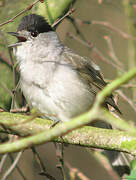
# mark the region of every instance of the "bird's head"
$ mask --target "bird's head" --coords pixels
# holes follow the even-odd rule
[[[8,32],[8,34],[9,34],[16,37],[18,40],[18,42],[14,44],[9,45],[9,47],[15,47],[22,44],[23,43],[27,41],[31,41],[37,37],[40,33],[43,33],[53,31],[53,29],[46,21],[42,16],[34,14],[30,14],[26,16],[25,16],[22,18],[20,23],[18,27],[16,32]]]

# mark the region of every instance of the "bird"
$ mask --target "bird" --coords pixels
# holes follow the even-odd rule
[[[16,32],[7,32],[11,35],[16,37],[18,41],[8,46],[13,48],[13,52],[16,57],[19,66],[20,76],[20,83],[21,89],[26,100],[30,107],[32,107],[38,111],[43,117],[54,121],[54,124],[58,122],[64,122],[68,121],[77,116],[78,116],[87,111],[90,110],[95,100],[96,95],[108,84],[104,80],[100,70],[99,66],[94,63],[90,58],[80,56],[61,42],[54,28],[51,27],[42,16],[35,14],[30,14],[23,17],[18,27]],[[124,164],[120,163],[120,159],[124,159],[120,153],[114,152],[109,152],[111,153],[105,151],[108,155],[111,162],[114,165],[116,161],[119,165],[119,172],[120,170],[120,164],[125,168]],[[117,112],[121,114],[121,112],[115,102],[112,94],[106,98],[103,104],[103,107],[108,108],[108,105],[112,106]],[[111,125],[104,124],[101,128],[112,128]],[[97,122],[97,127],[101,126]],[[125,169],[122,174],[126,173]]]
[[[80,56],[61,42],[56,32],[46,21],[42,16],[35,14],[30,14],[23,17],[18,27],[16,32],[9,32],[9,34],[14,36],[19,40],[15,43],[8,46],[13,48],[13,52],[17,59],[19,65],[20,75],[20,85],[23,93],[28,104],[39,112],[43,114],[47,118],[52,120],[55,122],[63,122],[68,121],[77,116],[89,110],[92,106],[95,100],[96,95],[108,84],[104,80],[101,74],[99,66],[94,63],[90,58]],[[112,106],[117,112],[121,113],[113,98],[113,95],[109,95],[105,100],[103,104],[104,107],[108,108],[108,105]]]

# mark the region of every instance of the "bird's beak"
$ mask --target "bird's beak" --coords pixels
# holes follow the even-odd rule
[[[22,44],[23,41],[24,43],[27,39],[25,35],[18,32],[6,32],[9,34],[16,37],[18,40],[18,42],[7,46],[10,47],[14,47],[18,46]]]
[[[9,34],[13,36],[18,37],[20,36],[20,33],[16,32],[6,32]]]

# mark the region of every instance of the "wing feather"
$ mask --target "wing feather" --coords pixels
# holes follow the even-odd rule
[[[93,62],[88,58],[79,56],[69,49],[70,48],[65,47],[64,51],[63,56],[64,61],[67,62],[68,65],[72,66],[72,68],[78,72],[81,78],[86,79],[86,82],[87,80],[90,87],[90,91],[94,93],[95,95],[103,89],[107,84],[104,80],[100,72],[100,68]],[[105,106],[107,107],[107,104],[111,105],[113,107],[121,114],[120,110],[119,109],[115,103],[114,98],[113,100],[113,95],[111,95],[106,98],[104,105]]]

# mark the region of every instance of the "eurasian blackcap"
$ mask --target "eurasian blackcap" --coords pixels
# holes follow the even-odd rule
[[[14,53],[18,61],[20,70],[20,80],[21,88],[26,99],[29,105],[37,109],[40,113],[45,114],[46,117],[55,121],[66,121],[87,111],[90,109],[94,101],[96,94],[103,89],[106,85],[106,83],[101,76],[99,67],[93,62],[88,58],[80,56],[67,47],[62,44],[57,35],[50,25],[46,22],[44,18],[38,15],[34,14],[30,14],[22,18],[21,22],[18,27],[17,32],[10,32],[10,34],[16,36],[19,41],[16,43],[11,45],[14,49]],[[108,104],[115,108],[119,112],[120,112],[113,99],[112,95],[107,97],[104,104],[106,108]]]
[[[46,22],[44,18],[38,15],[34,14],[30,14],[22,18],[21,22],[18,27],[17,32],[8,32],[12,35],[17,37],[18,41],[17,43],[10,45],[10,47],[13,47],[14,53],[18,61],[19,66],[20,70],[20,80],[21,88],[26,99],[29,105],[33,107],[39,111],[43,116],[43,113],[45,117],[55,121],[67,121],[89,110],[94,102],[96,94],[102,90],[107,84],[103,79],[100,73],[100,69],[93,61],[88,58],[80,56],[67,47],[62,44],[57,35],[50,25]],[[120,114],[120,111],[114,101],[112,95],[107,97],[103,105],[107,108],[107,105],[110,105],[116,109]],[[120,162],[121,156],[118,157],[119,153],[114,152],[110,152],[110,159],[113,164],[117,163],[123,165]],[[110,128],[105,123],[105,128]],[[113,158],[115,154],[115,158]]]

